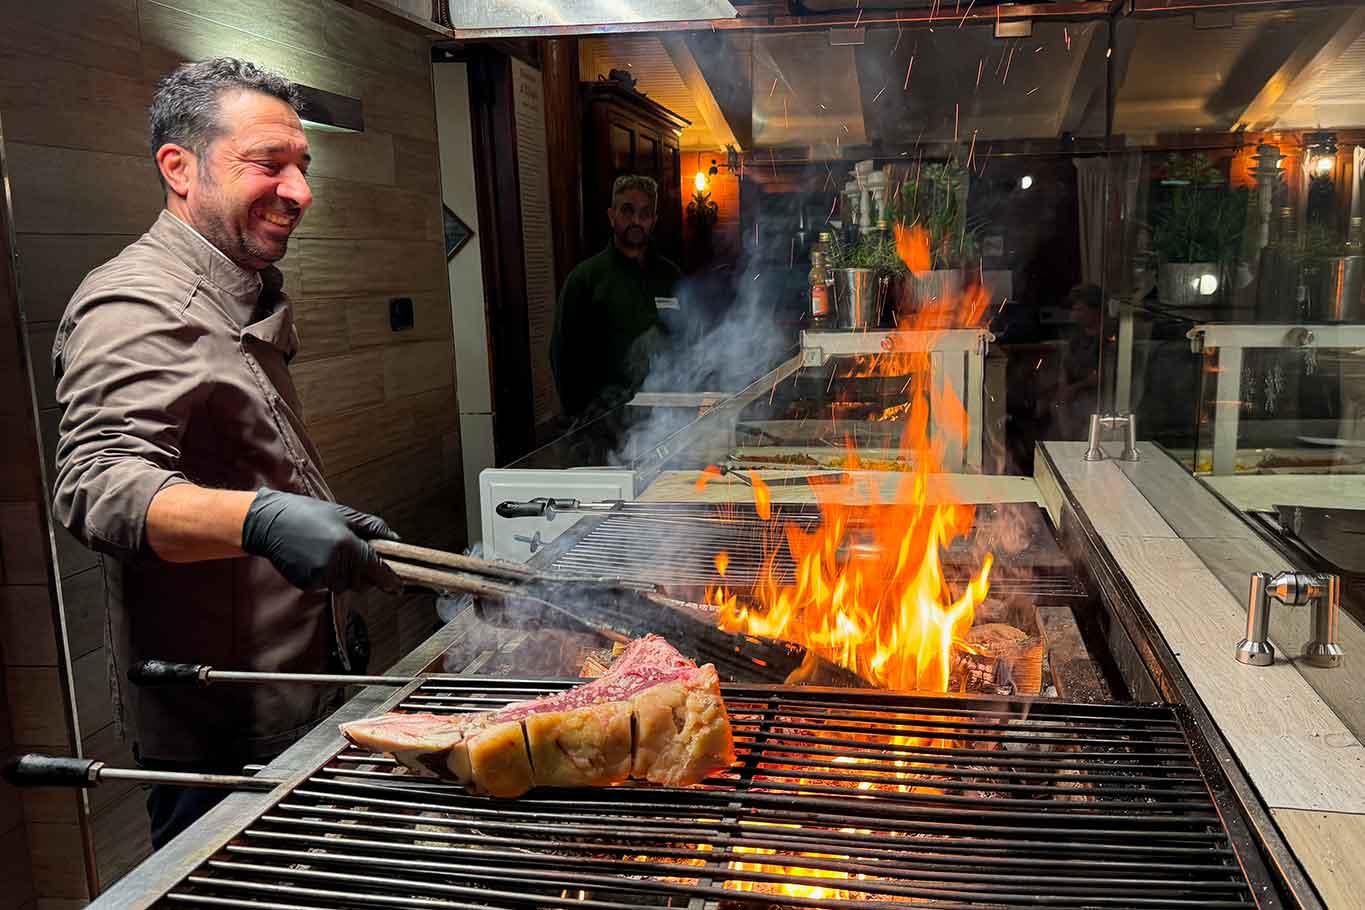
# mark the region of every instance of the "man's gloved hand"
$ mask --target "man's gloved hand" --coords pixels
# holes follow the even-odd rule
[[[249,508],[243,525],[242,548],[246,553],[267,558],[290,583],[303,590],[362,591],[375,585],[392,594],[401,592],[401,581],[367,541],[376,538],[398,540],[397,536],[382,519],[342,505],[304,496],[262,488]]]

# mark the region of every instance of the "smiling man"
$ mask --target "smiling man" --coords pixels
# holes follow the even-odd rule
[[[119,717],[140,763],[162,769],[233,769],[275,756],[337,706],[339,692],[306,686],[139,689],[125,680],[133,662],[154,658],[263,671],[317,672],[348,667],[343,593],[376,585],[397,591],[400,582],[367,541],[394,536],[382,520],[335,503],[308,435],[288,366],[299,345],[292,314],[276,267],[313,198],[306,179],[310,156],[292,84],[247,62],[224,58],[183,66],[160,81],[150,111],[151,145],[166,205],[148,233],[85,278],[66,308],[52,353],[61,416],[53,513],[78,539],[104,556],[111,671]],[[148,800],[154,845],[160,846],[210,808],[225,791],[153,787]]]

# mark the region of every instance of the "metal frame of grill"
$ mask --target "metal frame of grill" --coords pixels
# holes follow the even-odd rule
[[[537,791],[512,803],[473,796],[450,784],[395,774],[393,762],[345,749],[277,795],[245,830],[171,889],[162,906],[369,908],[576,907],[611,910],[642,906],[708,908],[729,905],[874,909],[895,901],[940,910],[1022,906],[1157,908],[1274,906],[1265,868],[1212,795],[1197,733],[1178,710],[1167,706],[1085,705],[1023,699],[955,698],[834,689],[726,686],[741,763],[703,788],[672,790],[644,785],[585,791]],[[572,684],[543,681],[431,678],[406,690],[398,709],[456,713],[485,710]],[[798,897],[781,893],[783,883],[847,890],[848,894]]]
[[[771,521],[759,520],[752,504],[734,503],[714,505],[626,502],[606,514],[584,517],[536,554],[530,565],[565,575],[601,576],[619,575],[675,588],[725,584],[741,589],[757,585],[762,567],[770,560],[778,581],[792,583],[796,569],[787,551],[782,526],[789,523],[808,531],[821,521],[816,505],[773,504]],[[999,551],[990,581],[993,597],[1028,596],[1038,603],[1070,604],[1089,597],[1085,584],[1056,546],[1054,533],[1045,512],[1032,503],[984,504],[980,508],[1015,510],[1032,533],[1039,558],[1031,559]],[[966,583],[979,560],[956,566],[957,547],[945,552],[945,571],[951,582]],[[711,561],[721,549],[729,553],[730,563],[724,578],[716,572]]]

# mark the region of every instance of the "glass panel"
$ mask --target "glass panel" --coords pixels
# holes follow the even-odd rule
[[[635,150],[634,145],[635,133],[631,130],[613,123],[610,127],[610,138],[612,162],[615,175],[633,173],[635,169]]]
[[[1105,244],[1109,298],[1104,363],[1106,401],[1113,412],[1137,414],[1140,438],[1158,443],[1222,503],[1199,514],[1156,486],[1142,492],[1231,592],[1243,599],[1252,571],[1333,572],[1343,578],[1341,640],[1365,644],[1365,537],[1365,253],[1362,249],[1361,165],[1365,158],[1365,25],[1360,4],[1222,12],[1218,16],[1130,17],[1117,22],[1114,61],[1114,141],[1124,149],[1107,160],[1111,200]],[[1365,729],[1358,683],[1361,663],[1348,660],[1338,669],[1303,674],[1354,730]],[[1301,641],[1284,640],[1294,620],[1280,612],[1281,644],[1296,658]]]

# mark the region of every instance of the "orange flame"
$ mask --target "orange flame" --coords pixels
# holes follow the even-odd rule
[[[756,510],[759,518],[764,521],[769,521],[771,517],[771,491],[767,484],[753,471],[746,472],[751,482]]]
[[[848,668],[875,685],[900,690],[947,691],[955,654],[972,623],[975,608],[987,597],[992,558],[988,553],[972,578],[956,589],[944,575],[941,553],[953,540],[970,532],[975,510],[958,502],[929,502],[929,474],[941,471],[948,440],[965,441],[969,424],[963,403],[945,387],[935,391],[930,380],[930,355],[920,343],[915,350],[898,350],[894,343],[888,353],[908,375],[906,403],[893,411],[907,420],[900,445],[913,469],[901,475],[892,498],[882,500],[876,483],[854,478],[815,488],[823,519],[811,532],[788,523],[781,531],[796,568],[794,580],[787,584],[774,570],[777,546],[772,545],[754,592],[742,595],[722,587],[707,591],[708,602],[717,607],[722,628],[734,632],[763,635],[804,645],[809,653]],[[927,333],[980,324],[990,298],[975,282],[964,293],[941,296],[900,325],[901,331]],[[928,236],[921,228],[896,228],[897,249],[913,273],[929,268]],[[771,496],[766,484],[751,472],[759,517],[769,521]],[[849,499],[871,504],[871,508],[850,508]],[[936,431],[931,439],[928,422],[932,410]],[[782,543],[781,532],[769,544]]]
[[[929,232],[919,225],[908,227],[898,223],[894,230],[897,253],[912,273],[918,276],[928,272],[931,267],[930,244]]]
[[[941,471],[949,438],[964,443],[969,426],[964,406],[950,391],[936,391],[930,376],[930,355],[922,343],[899,350],[894,342],[883,353],[859,359],[853,370],[860,376],[906,376],[907,401],[884,412],[906,421],[900,445],[911,471],[897,475],[895,496],[882,500],[877,482],[848,478],[841,484],[813,486],[823,520],[810,532],[788,523],[764,543],[767,555],[757,588],[742,596],[723,585],[707,589],[707,601],[717,607],[721,626],[729,631],[769,636],[805,645],[808,659],[794,677],[816,669],[816,657],[839,663],[875,685],[900,690],[947,691],[956,650],[970,650],[964,640],[976,608],[987,596],[993,556],[986,553],[977,572],[957,591],[944,574],[941,552],[956,538],[969,533],[976,510],[957,502],[929,502],[929,474]],[[730,861],[731,869],[770,873],[803,880],[775,882],[735,881],[729,887],[821,900],[845,900],[865,895],[855,884],[867,876],[803,865],[802,859],[848,860],[835,854],[799,853],[778,858],[767,848],[735,847],[735,853],[752,853],[758,862]],[[985,290],[974,283],[963,293],[940,293],[899,326],[902,331],[928,332],[980,325],[989,300]],[[897,251],[917,279],[932,268],[928,234],[921,228],[896,228]],[[860,782],[850,795],[873,787],[938,792],[915,781],[918,763],[895,760],[891,763],[906,773],[899,784]],[[776,574],[777,544],[784,541],[795,564],[795,578],[788,584]],[[767,487],[752,474],[760,516],[769,521],[771,499]],[[914,736],[890,736],[893,745],[926,742]],[[723,578],[729,565],[728,554],[720,553],[715,565]],[[848,454],[849,471],[860,465],[851,443]],[[885,744],[887,736],[868,734],[869,743]],[[862,764],[865,760],[841,755],[836,761]],[[870,503],[871,508],[851,508],[848,501]],[[809,879],[843,879],[825,886]],[[933,413],[936,432],[930,436],[929,414]]]
[[[715,465],[708,465],[697,479],[695,485],[697,492],[703,491],[710,480],[720,477],[722,473],[719,467]]]

